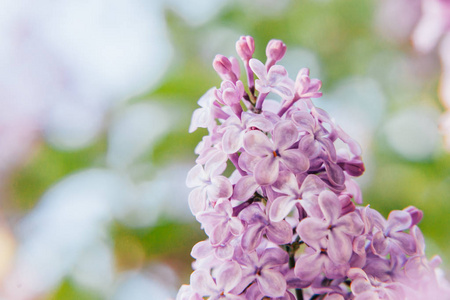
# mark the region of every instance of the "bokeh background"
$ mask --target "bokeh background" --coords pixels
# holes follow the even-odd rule
[[[293,78],[301,67],[311,68],[311,76],[322,80],[324,96],[315,101],[316,105],[327,110],[345,130],[362,144],[366,172],[358,181],[363,189],[364,202],[387,216],[389,211],[415,205],[426,214],[420,225],[426,237],[428,257],[438,253],[444,260],[442,268],[450,268],[450,153],[445,151],[437,125],[444,108],[439,100],[438,83],[442,69],[437,49],[422,54],[412,46],[411,35],[421,15],[420,0],[240,0],[108,0],[0,0],[0,300],[49,299],[53,300],[98,299],[131,300],[174,299],[180,284],[188,282],[193,259],[189,256],[192,245],[206,237],[188,209],[185,176],[195,161],[194,148],[206,131],[200,130],[188,135],[190,119],[198,98],[212,86],[219,86],[220,80],[210,64],[217,53],[235,56],[235,41],[242,35],[252,35],[256,42],[256,57],[265,61],[265,46],[272,37],[283,40],[289,47],[283,63]]]

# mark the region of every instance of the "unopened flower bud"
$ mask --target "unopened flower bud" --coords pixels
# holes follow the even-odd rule
[[[255,50],[254,39],[250,36],[241,36],[239,40],[236,43],[236,50],[238,54],[244,62],[250,60],[252,57]]]
[[[270,40],[266,48],[266,54],[268,59],[266,65],[267,68],[269,68],[278,61],[282,59],[284,56],[287,48],[285,44],[280,40],[279,40],[274,39]]]
[[[233,65],[231,61],[226,57],[223,55],[217,54],[219,55],[216,55],[213,61],[213,67],[219,75],[223,80],[229,80],[233,82],[233,83],[237,81],[237,78],[233,71]]]

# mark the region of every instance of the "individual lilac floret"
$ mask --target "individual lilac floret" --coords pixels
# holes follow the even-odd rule
[[[215,205],[213,211],[209,211],[197,214],[197,219],[203,226],[210,239],[212,245],[217,245],[223,243],[227,238],[231,234],[237,236],[241,234],[244,228],[242,222],[236,217],[232,217],[233,209],[229,200],[227,199],[219,199]]]
[[[254,281],[257,285],[262,294],[269,297],[281,297],[285,294],[287,286],[284,275],[280,271],[280,267],[288,263],[288,254],[284,251],[278,248],[267,248],[260,254],[255,251],[248,253],[236,253],[236,259],[243,268],[242,274],[243,273],[241,285],[242,286],[246,287]]]
[[[176,300],[203,300],[203,298],[197,293],[193,290],[191,286],[187,285],[182,285],[177,295]]]
[[[294,86],[294,96],[290,99],[286,100],[283,104],[278,114],[280,116],[284,114],[294,103],[301,99],[308,100],[312,98],[318,98],[322,96],[322,92],[319,91],[323,83],[318,79],[311,79],[309,76],[309,69],[305,68],[302,68],[297,75],[296,80]]]
[[[328,254],[328,249],[326,249],[323,242],[320,242],[317,246],[313,247],[307,247],[304,252],[297,260],[295,264],[295,275],[302,280],[311,283],[323,273],[328,278],[332,279],[336,279],[345,277],[345,273],[349,268],[349,263],[339,264],[334,263],[330,258]]]
[[[212,129],[215,124],[215,118],[227,117],[226,113],[221,110],[219,106],[215,104],[214,88],[209,89],[198,101],[198,104],[202,107],[195,110],[192,117],[191,124],[189,130],[190,133],[194,132],[198,128],[205,128]]]
[[[295,206],[299,204],[303,204],[308,208],[308,201],[316,192],[319,193],[325,188],[325,184],[320,178],[315,175],[309,175],[305,178],[301,176],[296,177],[292,172],[285,170],[286,171],[281,171],[276,182],[272,185],[272,189],[280,195],[274,199],[270,206],[269,212],[269,216],[272,221],[278,222],[286,218]]]
[[[214,91],[215,96],[218,102],[225,105],[229,106],[235,114],[236,116],[240,117],[242,112],[242,108],[240,102],[245,92],[243,83],[239,79],[235,84],[230,81],[222,81],[221,88]]]
[[[289,99],[293,97],[293,91],[294,85],[292,80],[288,76],[286,69],[282,66],[277,65],[272,67],[267,71],[266,67],[259,60],[252,58],[249,63],[252,70],[257,76],[258,78],[255,83],[256,88],[260,93],[257,100],[255,108],[257,110],[261,110],[263,102],[267,95],[271,92],[275,93],[285,99]]]
[[[257,157],[261,157],[260,161],[255,165],[254,174],[256,182],[261,185],[266,185],[274,183],[277,179],[279,174],[281,164],[293,172],[300,173],[306,171],[309,167],[309,160],[302,152],[297,149],[291,149],[292,145],[298,140],[298,132],[296,127],[289,121],[278,122],[273,131],[272,142],[262,131],[251,131],[246,134],[244,138],[244,148],[249,154]]]
[[[292,227],[284,220],[277,222],[271,222],[264,212],[261,208],[260,204],[256,203],[249,206],[240,213],[239,217],[248,224],[246,229],[242,237],[242,248],[249,253],[257,248],[265,235],[271,241],[279,245],[287,244],[291,242],[292,238]]]
[[[351,287],[352,292],[355,297],[355,300],[381,299],[392,300],[405,299],[405,294],[403,289],[400,283],[386,283],[379,281],[374,278],[370,278],[363,270],[357,268],[353,268],[348,271],[348,277],[352,280]]]
[[[230,261],[222,265],[217,271],[217,277],[213,278],[209,272],[203,269],[197,270],[193,272],[190,279],[192,287],[195,291],[203,296],[210,296],[210,299],[212,299],[246,300],[245,296],[239,296],[241,290],[233,291],[241,281],[242,273],[240,266],[235,262]]]
[[[313,217],[307,218],[301,221],[297,228],[297,232],[303,240],[309,245],[317,247],[324,238],[327,242],[328,256],[337,264],[348,263],[352,254],[352,238],[362,232],[363,228],[363,223],[359,216],[354,212],[341,216],[341,205],[337,196],[330,191],[324,190],[319,196],[318,202],[324,217],[321,219]]]
[[[220,154],[213,157],[206,163],[204,168],[202,165],[198,164],[189,171],[186,181],[187,187],[195,187],[189,195],[189,203],[192,213],[195,215],[200,212],[205,211],[210,202],[214,202],[221,198],[229,198],[232,194],[232,187],[229,179],[221,175],[220,175],[224,170],[226,166],[223,158],[224,156],[226,160],[226,156]]]
[[[405,253],[412,256],[416,250],[416,244],[413,237],[409,234],[402,231],[410,228],[412,223],[411,215],[404,211],[392,211],[389,215],[388,220],[384,222],[378,229],[380,230],[374,234],[371,245],[374,253],[383,256],[387,255],[389,253],[393,254],[396,252]]]
[[[240,119],[235,116],[231,116],[224,122],[219,130],[220,132],[224,132],[222,139],[222,147],[224,152],[228,154],[236,153],[240,150],[243,145],[243,141],[245,133],[249,131],[258,129],[266,132],[272,130],[273,124],[267,119],[260,115],[254,114],[250,112],[243,112]]]

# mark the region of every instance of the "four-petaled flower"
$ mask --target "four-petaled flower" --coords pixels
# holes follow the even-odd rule
[[[247,132],[244,138],[244,149],[251,155],[262,158],[256,164],[253,172],[257,183],[261,185],[268,185],[274,183],[278,178],[280,167],[280,163],[290,170],[297,173],[301,173],[305,171],[309,168],[309,160],[301,151],[296,148],[292,148],[293,144],[298,140],[298,131],[294,124],[290,121],[281,121],[274,127],[272,138],[272,142],[263,132],[254,130]]]

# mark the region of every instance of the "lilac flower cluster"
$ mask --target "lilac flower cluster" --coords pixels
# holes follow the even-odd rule
[[[210,89],[198,102],[200,106],[193,114],[190,132],[200,127],[208,129],[209,135],[204,137],[196,149],[197,165],[188,172],[187,185],[193,189],[189,196],[190,208],[209,238],[196,244],[190,253],[196,260],[189,285],[182,285],[176,300],[223,299],[394,299],[423,299],[424,295],[435,299],[450,294],[450,290],[438,273],[439,256],[427,261],[424,251],[424,239],[417,225],[423,212],[413,207],[391,212],[387,220],[374,209],[355,205],[362,203],[361,190],[353,179],[364,172],[360,146],[340,128],[327,113],[314,105],[311,99],[320,97],[321,80],[310,78],[308,69],[301,69],[295,80],[290,79],[285,68],[277,63],[285,54],[286,46],[281,40],[271,40],[266,47],[267,60],[265,64],[252,57],[255,49],[253,37],[245,36],[236,42],[236,50],[244,65],[248,87],[240,79],[240,65],[236,58],[217,55],[212,65],[223,80],[220,87]],[[281,101],[269,100],[275,94],[281,97]]]

